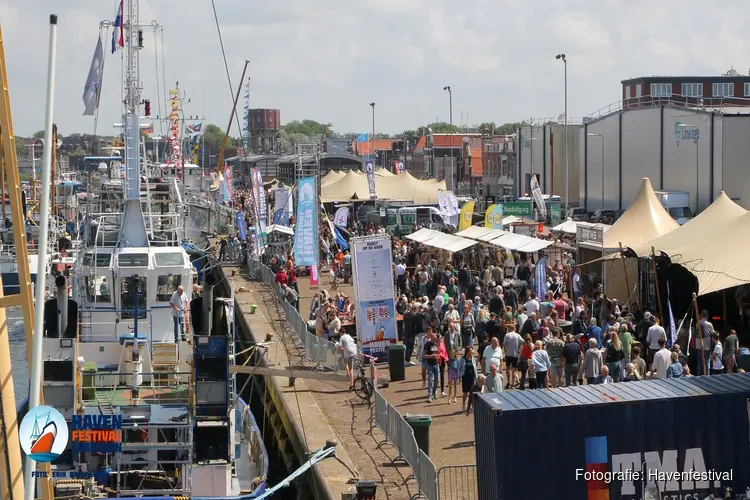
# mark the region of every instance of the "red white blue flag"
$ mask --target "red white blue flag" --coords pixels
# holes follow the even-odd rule
[[[123,19],[124,17],[124,9],[123,0],[121,0],[118,8],[116,17],[113,25],[112,46],[112,53],[115,53],[119,48],[124,47],[124,38],[125,40]]]

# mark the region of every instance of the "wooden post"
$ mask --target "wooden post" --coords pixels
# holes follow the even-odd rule
[[[27,243],[21,201],[21,186],[18,170],[7,74],[7,67],[4,54],[4,39],[0,28],[0,87],[0,141],[3,145],[2,151],[4,160],[4,166],[8,175],[7,184],[11,209],[14,243],[18,265],[18,273],[20,296],[20,303],[22,307],[27,351],[27,359],[32,360],[32,352],[34,325],[34,308]],[[49,463],[38,463],[38,470],[46,474],[48,480],[41,480],[41,492],[44,500],[53,500],[50,467]],[[23,483],[23,472],[19,470],[10,470],[14,474],[18,474],[19,479],[13,484],[14,492],[21,488],[18,483]],[[11,412],[15,417],[15,408],[5,410],[6,415]],[[10,364],[10,359],[0,359],[0,364],[6,363]],[[40,286],[43,286],[44,277],[40,277]],[[5,379],[4,384],[12,383],[11,379]],[[9,443],[8,450],[12,449],[15,443]],[[43,405],[43,391],[39,402]],[[22,494],[11,498],[24,498]]]
[[[708,375],[706,364],[705,355],[705,351],[703,347],[703,338],[702,329],[700,323],[700,317],[698,305],[697,300],[697,294],[693,293],[693,301],[696,319],[696,330],[698,337],[698,341],[696,342],[696,346],[700,345],[700,357],[702,365],[701,372],[706,371],[705,375]]]
[[[620,254],[620,257],[622,261],[623,270],[625,278],[626,287],[627,305],[630,311],[630,304],[631,290],[629,285],[629,281],[627,273],[627,269],[625,261],[625,258],[623,254],[623,247],[621,242],[618,242]]]
[[[658,305],[659,315],[660,322],[664,323],[664,319],[662,307],[662,303],[660,293],[660,284],[659,282],[657,268],[655,260],[655,251],[653,246],[652,249],[652,263],[654,275],[655,285],[656,292]]]

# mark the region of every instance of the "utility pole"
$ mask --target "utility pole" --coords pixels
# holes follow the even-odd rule
[[[370,105],[372,109],[372,133],[370,139],[370,150],[372,157],[371,159],[374,165],[374,160],[375,154],[374,147],[375,125],[375,107],[376,103],[371,101]]]
[[[452,126],[453,128],[452,115],[452,91],[450,86],[445,86],[443,90],[447,90],[449,94],[449,113],[450,135],[449,139],[450,151],[450,185],[446,186],[450,191],[455,189],[454,183],[453,166],[453,133]]]
[[[565,195],[564,200],[566,212],[569,208],[569,175],[568,152],[568,125],[569,117],[568,119],[567,92],[567,59],[565,54],[557,54],[556,59],[563,61],[564,65],[564,115],[565,119],[564,126],[564,137],[565,143],[564,147],[565,163],[564,175],[565,175],[564,183]]]

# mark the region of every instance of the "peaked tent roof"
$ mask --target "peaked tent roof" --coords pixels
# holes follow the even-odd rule
[[[678,223],[673,219],[659,201],[648,178],[643,178],[635,198],[628,208],[603,236],[603,249],[609,249],[618,248],[620,243],[625,247],[637,247],[649,242],[679,227]]]
[[[382,175],[375,175],[376,194],[380,199],[409,200],[416,204],[436,204],[438,191],[446,189],[445,181],[435,183],[417,179],[407,172],[402,172],[401,174],[388,176]],[[324,202],[331,202],[355,199],[364,200],[369,199],[369,188],[366,174],[356,170],[350,170],[339,179],[332,182],[322,183],[321,190],[321,197]]]
[[[631,248],[638,256],[645,256],[650,255],[652,246],[656,252],[663,253],[671,257],[682,253],[686,248],[695,246],[696,242],[705,237],[707,233],[713,233],[721,227],[734,223],[734,219],[748,213],[745,209],[736,204],[722,191],[713,203],[697,216],[683,225],[672,231],[649,242]]]
[[[375,169],[374,173],[381,176],[386,177],[392,177],[396,175],[383,167],[379,168]]]
[[[336,181],[340,179],[347,174],[343,171],[331,170],[321,179],[321,185],[325,185]]]

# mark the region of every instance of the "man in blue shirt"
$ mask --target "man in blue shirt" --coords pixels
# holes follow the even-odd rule
[[[586,332],[586,336],[590,339],[592,338],[596,339],[597,343],[597,348],[602,348],[602,332],[601,327],[597,326],[597,322],[596,318],[591,318],[589,322],[589,326]]]

